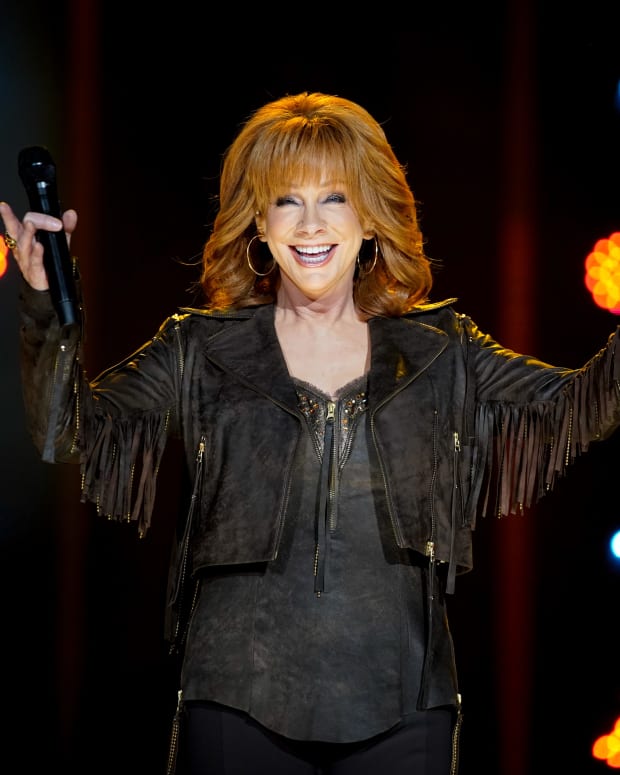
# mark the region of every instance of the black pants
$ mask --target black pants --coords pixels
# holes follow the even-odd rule
[[[181,775],[451,775],[456,772],[455,712],[445,708],[416,713],[392,730],[366,741],[346,744],[293,741],[269,731],[244,713],[213,703],[187,703],[181,750]]]

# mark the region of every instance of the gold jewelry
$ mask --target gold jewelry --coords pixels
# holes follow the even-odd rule
[[[10,250],[14,251],[17,246],[17,240],[10,235],[6,230],[4,234],[4,239],[5,243]]]
[[[254,235],[249,242],[246,248],[246,257],[248,265],[252,272],[256,275],[260,277],[269,275],[274,269],[276,265],[276,260],[272,257],[272,264],[268,271],[263,273],[256,271],[252,264],[250,254],[250,247],[254,240],[258,239],[260,235]]]
[[[374,256],[372,264],[369,269],[364,271],[363,276],[369,275],[375,268],[377,261],[379,252],[378,243],[376,236],[374,238],[375,247],[374,248]],[[361,276],[362,265],[359,259],[359,253],[356,260]]]

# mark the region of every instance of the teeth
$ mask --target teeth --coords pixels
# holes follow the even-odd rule
[[[332,245],[324,245],[320,246],[312,246],[304,247],[299,246],[295,248],[299,254],[311,256],[326,253],[331,249]]]
[[[301,263],[305,265],[317,265],[322,264],[324,259],[324,255],[322,254],[316,257],[312,258],[308,256],[301,256]]]

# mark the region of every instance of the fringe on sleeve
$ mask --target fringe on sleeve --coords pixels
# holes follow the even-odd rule
[[[157,475],[166,443],[169,414],[149,414],[130,420],[98,417],[94,420],[95,428],[83,429],[81,449],[82,502],[88,500],[95,503],[99,514],[108,518],[120,521],[136,521],[140,536],[145,535],[150,525],[155,497]]]
[[[499,516],[519,513],[536,502],[553,487],[577,456],[587,451],[591,442],[604,439],[614,431],[620,422],[620,357],[616,332],[611,336],[607,346],[571,377],[560,395],[550,400],[524,404],[495,402],[481,403],[476,410],[476,440],[478,465],[473,484],[480,496],[481,514],[494,512]]]

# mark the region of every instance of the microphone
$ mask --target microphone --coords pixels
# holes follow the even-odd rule
[[[79,323],[79,306],[73,268],[66,237],[64,231],[54,232],[38,230],[35,237],[44,246],[44,265],[48,278],[51,298],[59,320],[61,327],[72,326]],[[31,210],[60,218],[62,214],[57,188],[56,167],[48,150],[41,146],[32,146],[21,150],[18,157],[18,172],[27,193]]]

